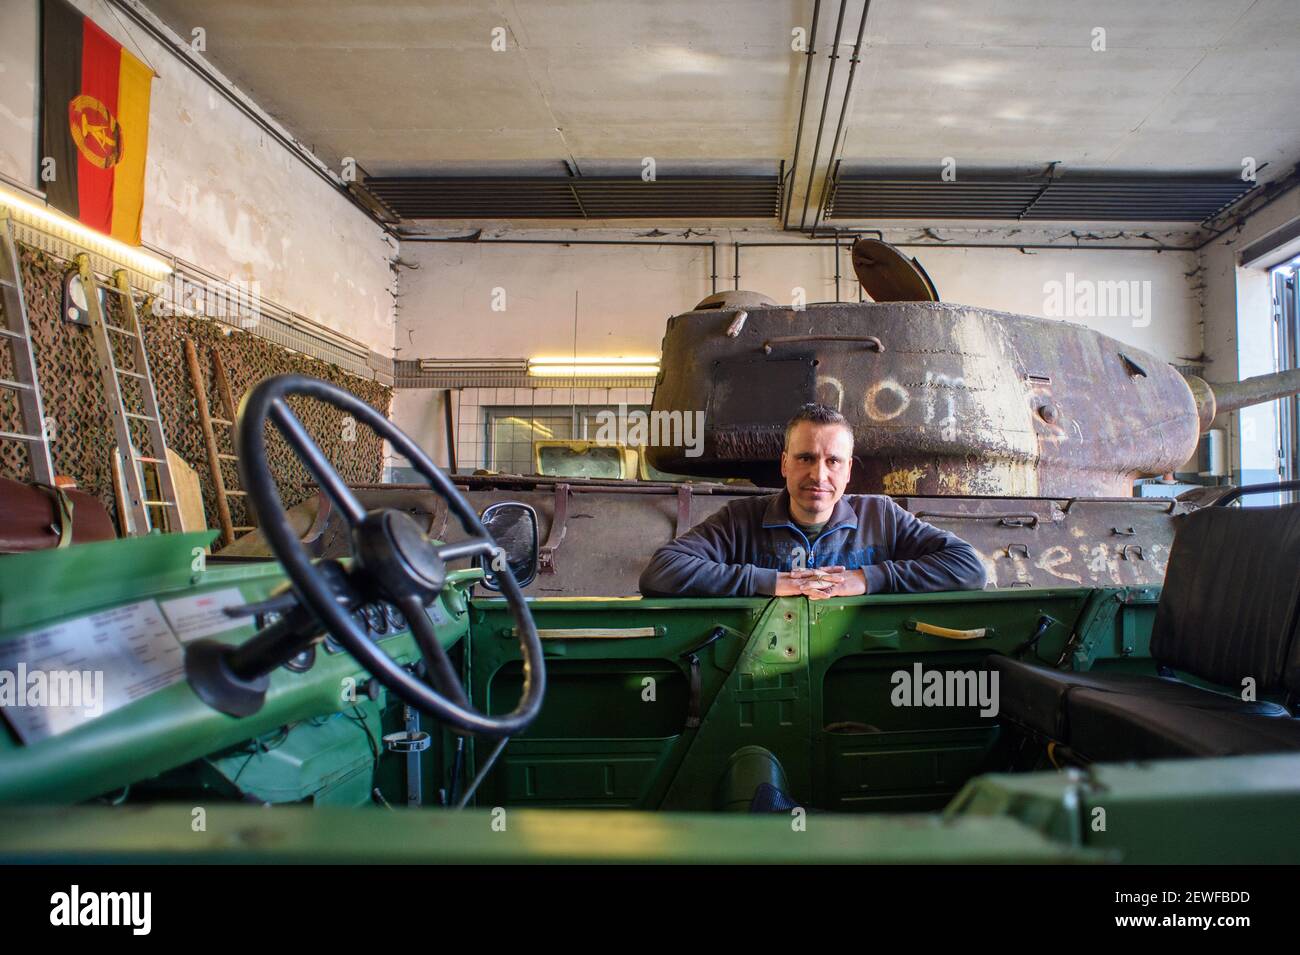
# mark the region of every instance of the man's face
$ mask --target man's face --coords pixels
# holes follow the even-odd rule
[[[850,432],[841,425],[800,421],[791,432],[788,445],[781,457],[781,471],[790,495],[792,516],[803,523],[819,523],[828,518],[836,502],[843,496],[851,471],[853,442]]]

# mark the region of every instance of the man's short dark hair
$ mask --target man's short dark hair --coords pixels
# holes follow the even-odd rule
[[[787,423],[785,430],[783,449],[788,449],[790,436],[796,425],[802,422],[808,422],[819,425],[837,425],[843,427],[849,434],[852,441],[853,435],[852,428],[847,419],[838,411],[826,405],[818,403],[805,403]]]

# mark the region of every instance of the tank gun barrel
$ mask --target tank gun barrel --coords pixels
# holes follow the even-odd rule
[[[1232,412],[1249,406],[1300,394],[1300,370],[1289,370],[1251,377],[1237,382],[1209,383],[1192,374],[1185,376],[1196,400],[1202,433],[1208,431],[1216,416]]]

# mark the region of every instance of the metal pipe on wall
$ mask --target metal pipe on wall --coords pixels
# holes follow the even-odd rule
[[[841,0],[840,6],[830,59],[830,63],[816,137],[810,165],[808,187],[806,188],[800,223],[800,230],[805,228],[813,177],[815,173],[831,91],[844,19],[848,0]]]
[[[857,68],[860,61],[860,54],[870,7],[870,0],[864,0],[863,8],[858,31],[850,62],[850,66],[838,121],[829,156],[828,171],[823,181],[823,186],[814,220],[813,229],[815,233],[825,206],[831,174],[831,166],[838,167],[837,154],[842,145],[841,141]]]
[[[815,0],[811,29],[808,39],[808,48],[805,52],[805,73],[800,107],[797,120],[795,146],[790,175],[790,185],[784,198],[783,229],[788,229],[790,212],[793,200],[793,188],[796,179],[809,87],[811,79],[816,36],[819,20],[820,0]]]

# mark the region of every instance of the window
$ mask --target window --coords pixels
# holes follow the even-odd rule
[[[529,474],[536,473],[536,442],[595,441],[600,438],[601,425],[596,416],[602,411],[619,412],[617,407],[595,406],[488,406],[484,408],[485,442],[483,467],[502,473]],[[589,472],[583,468],[563,471],[571,476],[617,477],[619,464],[611,448],[590,463],[595,469]],[[563,465],[556,456],[566,457],[556,449],[547,458]],[[649,411],[646,406],[624,406],[627,412],[638,410]]]
[[[637,411],[648,412],[653,389],[645,388],[508,388],[462,388],[457,406],[456,443],[458,472],[469,473],[481,468],[500,473],[537,474],[537,454],[542,451],[567,476],[610,477],[630,464],[612,448],[599,448],[596,453],[570,452],[560,443],[574,441],[595,441],[618,437],[619,431],[602,431],[601,412],[628,414]]]

